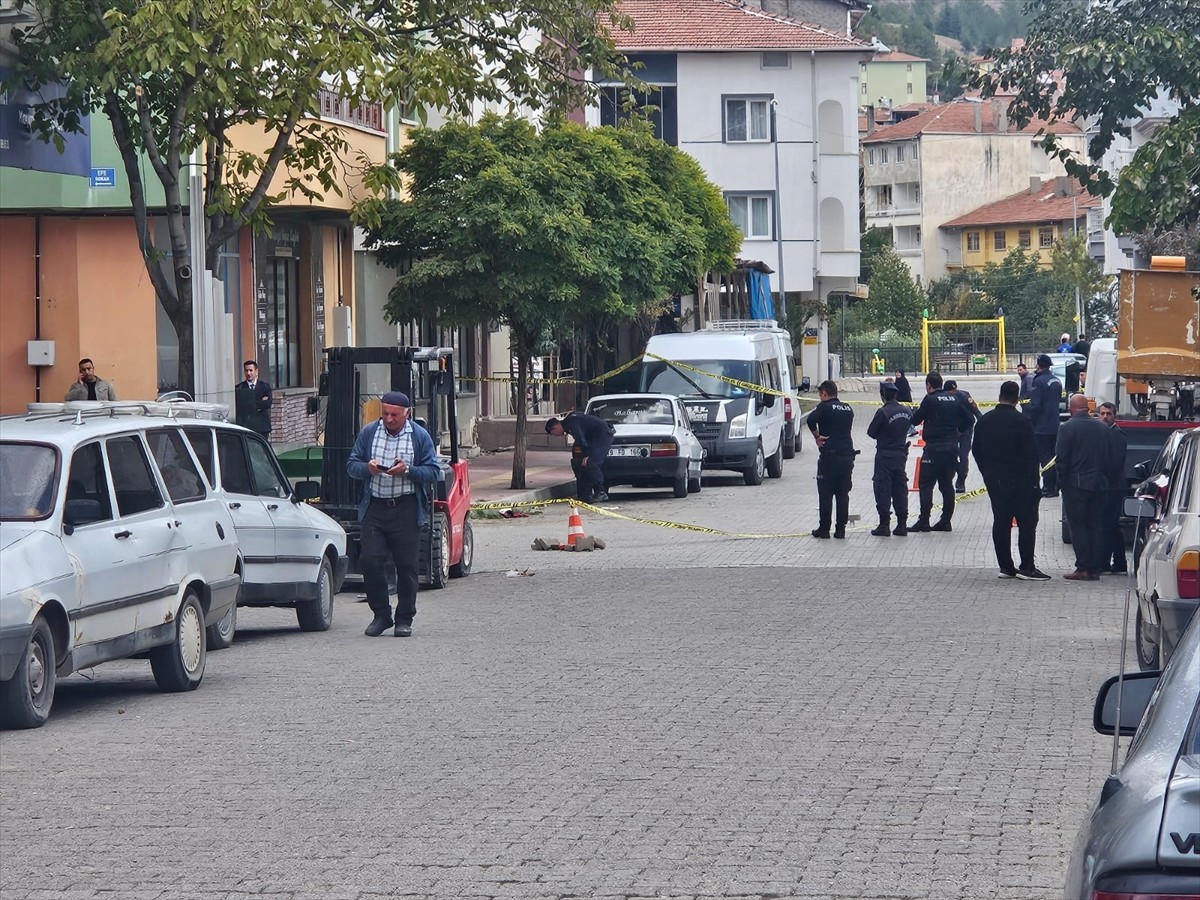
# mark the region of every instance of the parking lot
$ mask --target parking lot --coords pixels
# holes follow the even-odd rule
[[[412,640],[362,637],[369,614],[352,591],[339,595],[330,632],[302,635],[288,610],[242,610],[235,646],[210,656],[203,684],[194,694],[160,695],[144,662],[113,663],[63,681],[47,727],[0,735],[0,891],[6,900],[67,898],[694,897],[1047,898],[1059,896],[1069,843],[1106,775],[1111,745],[1090,730],[1093,691],[1117,667],[1124,583],[1063,583],[1071,558],[1050,526],[1058,501],[1044,503],[1037,563],[1056,579],[1042,585],[996,579],[985,497],[961,505],[951,534],[871,538],[870,447],[862,440],[851,511],[865,517],[844,542],[793,538],[737,539],[585,514],[585,530],[605,537],[609,549],[588,555],[529,550],[534,536],[565,537],[567,509],[559,505],[526,519],[477,521],[476,573],[440,592],[422,592]],[[775,479],[753,489],[724,474],[708,478],[697,496],[616,489],[608,508],[623,515],[679,521],[740,533],[792,533],[815,525],[812,444]]]

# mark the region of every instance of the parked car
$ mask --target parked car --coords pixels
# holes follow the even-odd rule
[[[1093,716],[1095,730],[1105,735],[1133,735],[1122,765],[1107,778],[1092,812],[1078,834],[1068,868],[1063,900],[1200,900],[1200,726],[1200,617],[1193,619],[1163,670],[1110,678],[1098,693]]]
[[[585,411],[609,423],[614,429],[613,443],[604,467],[606,485],[625,484],[637,487],[670,486],[677,498],[701,491],[701,473],[704,450],[691,428],[688,414],[679,398],[668,394],[638,393],[600,396],[590,399]]]
[[[155,681],[164,692],[192,691],[202,682],[206,659],[206,628],[222,620],[235,605],[245,566],[232,516],[223,498],[210,488],[177,420],[144,414],[146,405],[92,402],[53,405],[57,410],[0,418],[0,713],[0,720],[7,727],[38,727],[50,716],[58,677],[105,662],[130,657],[148,658]]]
[[[1135,623],[1135,640],[1139,664],[1146,670],[1159,668],[1169,659],[1184,629],[1200,605],[1200,429],[1189,429],[1180,441],[1175,461],[1169,473],[1165,499],[1138,496],[1126,502],[1136,508],[1130,511],[1145,519],[1157,518],[1149,527],[1137,566],[1136,581],[1138,607]]]
[[[1150,526],[1159,519],[1166,500],[1171,471],[1174,467],[1184,436],[1188,433],[1188,429],[1176,429],[1171,432],[1157,454],[1152,460],[1139,462],[1133,465],[1134,477],[1138,479],[1131,492],[1134,497],[1149,497],[1155,501],[1155,512],[1152,518],[1141,519],[1141,528],[1136,531],[1134,537],[1135,560],[1140,557],[1140,553]]]

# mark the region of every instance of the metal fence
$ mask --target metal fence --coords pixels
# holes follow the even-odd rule
[[[956,331],[931,334],[929,345],[931,367],[944,372],[995,372],[1000,371],[996,329],[964,327]],[[846,374],[872,374],[872,362],[877,356],[884,361],[883,372],[889,374],[899,369],[911,372],[921,372],[922,353],[919,341],[892,341],[881,335],[870,343],[861,339],[848,342],[844,348],[833,347],[832,352],[840,353],[842,370]],[[1012,373],[1019,362],[1033,369],[1038,354],[1056,351],[1062,332],[1038,331],[1034,332],[1007,332],[1005,370]]]

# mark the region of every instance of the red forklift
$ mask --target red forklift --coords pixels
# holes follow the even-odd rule
[[[397,346],[393,347],[326,347],[327,364],[312,412],[325,414],[324,444],[306,452],[321,454],[321,480],[319,496],[312,503],[338,521],[347,532],[348,581],[361,580],[358,508],[363,486],[361,481],[350,478],[345,467],[360,429],[377,415],[378,399],[389,390],[399,390],[412,397],[414,422],[428,430],[436,447],[441,448],[441,409],[444,404],[450,455],[438,457],[442,476],[433,487],[432,514],[426,519],[419,558],[419,581],[422,586],[443,589],[449,579],[469,576],[473,559],[473,535],[470,520],[470,480],[468,463],[460,454],[453,352],[451,348]],[[394,572],[389,564],[389,584],[394,583]]]

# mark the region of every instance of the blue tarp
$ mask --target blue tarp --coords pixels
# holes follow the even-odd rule
[[[748,272],[748,285],[750,297],[750,318],[758,320],[774,319],[773,302],[770,290],[769,278],[766,274],[752,270]]]

